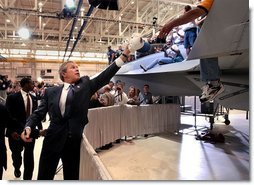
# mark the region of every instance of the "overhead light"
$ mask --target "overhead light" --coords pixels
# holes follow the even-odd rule
[[[42,1],[41,3],[40,1],[38,4],[39,7],[42,7],[43,5]]]
[[[26,46],[26,44],[24,43],[22,43],[21,46]]]
[[[74,0],[66,0],[66,6],[69,8],[74,8],[75,6]]]
[[[8,19],[5,20],[7,21],[5,22],[10,23],[10,20]]]
[[[19,29],[18,32],[18,33],[21,38],[26,40],[27,39],[30,37],[30,33],[28,29],[24,27],[23,27]]]
[[[131,4],[134,4],[134,1],[132,1]]]
[[[81,8],[81,11],[84,12],[85,10],[85,8]]]
[[[62,9],[62,14],[64,18],[72,18],[70,17],[74,16],[74,12],[76,8],[75,1],[73,0],[66,0],[64,6],[63,11]]]

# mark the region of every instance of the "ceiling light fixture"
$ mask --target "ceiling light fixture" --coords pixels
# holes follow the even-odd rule
[[[30,36],[30,32],[29,31],[26,27],[23,27],[19,29],[18,32],[19,36],[23,39],[27,40]]]
[[[74,8],[75,6],[74,0],[66,0],[66,6],[69,8]]]
[[[41,3],[40,1],[38,4],[39,7],[42,7],[43,5],[42,1]]]

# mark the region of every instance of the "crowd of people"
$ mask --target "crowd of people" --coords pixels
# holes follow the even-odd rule
[[[59,76],[64,84],[45,89],[42,85],[38,87],[30,78],[24,78],[18,83],[12,83],[5,78],[1,78],[0,83],[4,89],[0,89],[9,95],[6,98],[6,104],[0,106],[1,124],[0,137],[0,177],[2,178],[3,169],[7,168],[6,150],[4,136],[4,132],[6,128],[9,145],[11,151],[15,177],[21,177],[20,167],[22,163],[22,152],[23,150],[24,166],[23,179],[27,180],[31,180],[33,175],[34,161],[33,151],[36,138],[43,134],[44,138],[42,147],[39,164],[38,180],[53,180],[59,160],[62,159],[63,169],[63,175],[65,180],[79,180],[80,144],[83,130],[88,121],[87,115],[88,109],[100,106],[106,106],[127,104],[136,105],[153,103],[152,93],[150,92],[148,84],[144,84],[143,93],[133,86],[129,87],[128,93],[124,92],[124,82],[110,82],[111,79],[124,63],[131,61],[131,53],[141,48],[139,43],[130,48],[126,47],[122,51],[119,47],[119,53],[112,52],[109,46],[109,66],[96,77],[91,79],[87,76],[80,76],[78,65],[74,62],[70,61],[62,63],[59,69]],[[220,80],[220,76],[218,64],[218,58],[209,58],[207,59],[201,59],[200,65],[201,71],[201,79],[207,83],[203,88],[203,92],[200,98],[201,101],[208,101],[213,99],[224,90]],[[171,20],[163,26],[159,33],[158,38],[164,39],[174,28],[183,24],[191,22],[198,18],[206,16],[212,6],[213,0],[203,0],[198,4],[196,8],[190,9],[177,19]],[[187,52],[190,50],[195,39],[191,33],[185,31],[194,31],[192,27],[191,30],[185,29],[184,35],[189,35],[191,38],[186,45]],[[48,129],[44,130],[41,124],[45,118],[48,113],[50,121]],[[177,50],[171,47],[170,50]]]
[[[0,113],[3,119],[1,126],[1,152],[2,152],[0,161],[1,169],[1,174],[3,173],[3,169],[7,168],[6,158],[5,135],[8,139],[8,142],[11,153],[13,168],[14,166],[14,177],[19,178],[23,173],[23,180],[31,180],[33,175],[34,163],[34,156],[33,152],[35,144],[35,139],[30,142],[25,142],[21,139],[21,135],[25,127],[27,118],[38,108],[43,98],[45,91],[48,87],[42,82],[33,82],[30,77],[25,77],[18,81],[12,82],[8,80],[8,84],[4,90],[7,93],[5,105],[0,104]],[[120,81],[115,82],[111,81],[93,94],[90,99],[88,108],[90,109],[100,107],[119,105],[128,104],[132,105],[149,104],[153,103],[152,93],[150,92],[148,84],[144,84],[143,91],[141,91],[134,86],[130,86],[126,92],[125,89],[125,83]],[[45,121],[45,119],[37,123],[32,129],[35,136],[32,137],[37,138],[45,134],[46,129],[43,129],[42,121]],[[22,174],[21,170],[22,160],[23,158],[24,171]],[[115,142],[120,142],[120,138]],[[7,129],[5,134],[5,129]]]
[[[43,83],[33,82],[29,77],[25,77],[18,81],[13,82],[10,80],[8,80],[8,76],[5,75],[5,80],[2,80],[1,86],[5,88],[1,88],[2,94],[1,98],[5,100],[5,104],[1,104],[1,116],[2,120],[1,129],[2,134],[1,135],[1,151],[6,151],[3,146],[5,145],[4,140],[4,136],[8,137],[8,142],[11,153],[13,168],[14,166],[14,175],[17,179],[22,175],[20,170],[22,163],[23,158],[24,165],[23,180],[31,180],[32,178],[34,166],[34,151],[35,140],[30,143],[24,143],[20,136],[24,129],[25,123],[26,125],[26,120],[30,115],[38,106],[42,98],[45,87]],[[0,177],[2,178],[2,166],[7,168],[6,163],[6,155],[0,155],[5,156],[4,159],[5,162],[1,163]],[[37,127],[37,137],[39,137],[39,132],[44,130],[41,123]]]
[[[125,83],[121,81],[118,80],[117,82],[110,81],[109,84],[106,85],[97,91],[92,97],[90,103],[90,107],[88,108],[93,108],[106,106],[119,105],[128,104],[132,105],[153,104],[153,96],[151,92],[148,84],[144,84],[143,89],[143,91],[139,91],[141,90],[133,85],[132,84],[129,88],[128,86],[128,91],[125,90]]]
[[[87,114],[89,109],[92,104],[91,99],[94,94],[105,85],[112,86],[113,84],[108,82],[111,79],[124,63],[128,62],[128,57],[130,53],[135,51],[141,47],[140,43],[134,43],[130,48],[126,46],[121,55],[109,66],[97,76],[91,80],[88,76],[80,76],[78,65],[72,61],[63,62],[59,69],[59,76],[63,84],[43,89],[38,90],[31,78],[26,77],[20,80],[20,88],[16,88],[17,92],[8,91],[8,95],[2,112],[7,111],[7,115],[9,119],[4,120],[5,123],[1,127],[1,134],[7,126],[7,131],[6,135],[9,140],[9,147],[11,151],[15,177],[19,178],[22,174],[20,167],[22,164],[22,153],[24,166],[23,179],[28,180],[32,180],[34,165],[34,160],[33,151],[35,143],[35,139],[43,134],[44,138],[40,156],[38,178],[40,180],[53,180],[54,178],[58,163],[60,159],[62,160],[64,176],[64,180],[74,180],[79,178],[80,144],[84,127],[88,122]],[[119,94],[110,95],[110,89],[106,89],[99,102],[102,106],[115,104],[115,97],[122,97],[123,93],[123,84],[118,83],[115,92]],[[42,123],[48,113],[50,121],[48,128],[43,130]],[[1,169],[6,169],[6,158],[1,152]],[[12,89],[11,84],[4,90],[6,94],[8,88]],[[5,146],[4,139],[5,138],[1,138],[1,144]],[[118,99],[118,104],[124,103],[122,99]],[[6,157],[6,150],[3,146],[3,153]],[[114,96],[114,100],[110,99]]]

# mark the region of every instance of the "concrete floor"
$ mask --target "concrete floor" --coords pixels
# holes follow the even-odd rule
[[[249,137],[249,121],[245,119],[245,112],[237,111],[232,111],[229,118],[232,123],[227,126],[223,123],[224,119],[220,118],[214,126],[213,133],[222,133],[225,137],[225,143],[218,143],[214,144],[207,142],[194,139],[196,132],[193,126],[194,121],[194,117],[183,115],[181,117],[181,129],[179,134],[175,135],[166,133],[151,135],[147,138],[139,137],[131,142],[123,142],[119,145],[115,144],[111,150],[99,152],[99,156],[114,179],[119,180],[217,180],[246,181],[250,179]],[[207,127],[211,126],[204,117],[197,117],[197,128],[199,133]]]
[[[194,129],[194,117],[189,115],[181,115],[181,127],[180,131],[177,135],[165,133],[150,135],[146,138],[139,136],[131,141],[123,141],[119,144],[114,143],[113,147],[108,150],[99,151],[98,154],[114,180],[211,180],[242,181],[249,181],[250,179],[249,130],[249,120],[246,120],[246,111],[241,111],[231,110],[229,115],[230,125],[226,126],[223,122],[223,117],[219,117],[214,126],[213,133],[222,133],[225,137],[225,143],[218,143],[214,144],[194,139],[197,132],[201,133],[205,128],[210,126],[207,118],[197,116],[197,130]],[[15,178],[13,174],[13,170],[10,150],[7,142],[8,156],[8,170],[4,172],[3,179],[8,180],[21,180],[21,178]],[[33,178],[34,180],[37,176],[39,155],[42,142],[42,138],[37,140],[35,150],[35,166]],[[55,176],[55,180],[62,180],[62,170]]]

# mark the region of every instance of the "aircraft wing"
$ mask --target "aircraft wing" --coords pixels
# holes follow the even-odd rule
[[[212,57],[238,54],[247,50],[249,50],[249,5],[247,0],[214,0],[213,5],[206,19],[196,40],[193,47],[191,52],[188,57],[188,59],[192,59]]]
[[[133,85],[139,88],[142,88],[144,84],[149,84],[151,92],[155,95],[170,96],[198,96],[201,92],[200,88],[204,83],[199,81],[199,59],[209,57],[218,57],[220,67],[222,71],[221,79],[226,89],[216,100],[222,105],[226,107],[244,110],[249,110],[249,25],[249,14],[248,1],[236,0],[215,0],[213,6],[204,23],[191,52],[188,57],[189,58],[183,62],[163,65],[157,65],[153,68],[145,72],[138,66],[141,64],[147,65],[155,59],[164,56],[163,52],[144,57],[124,65],[118,72],[112,80],[120,80],[126,83],[126,87]]]

